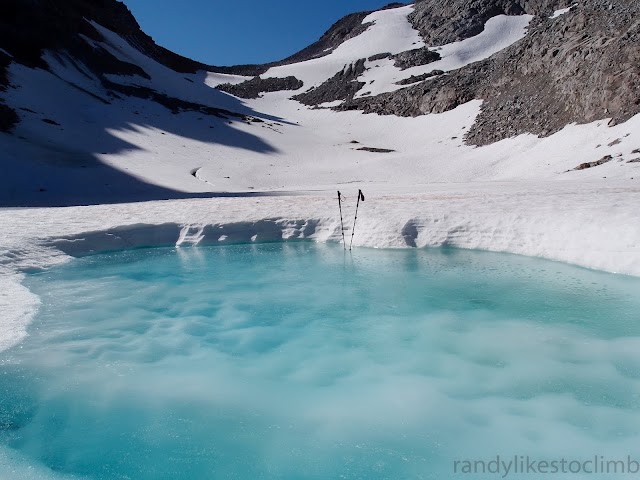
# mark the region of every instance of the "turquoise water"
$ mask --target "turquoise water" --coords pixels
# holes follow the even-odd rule
[[[462,461],[524,455],[544,460],[568,459],[640,457],[640,280],[517,256],[457,250],[359,250],[345,256],[341,247],[298,243],[185,249],[155,249],[118,252],[84,258],[28,277],[25,284],[42,298],[42,306],[23,344],[0,354],[0,479],[347,479],[503,478],[505,473],[474,475],[460,472]],[[612,478],[590,474],[583,478]]]

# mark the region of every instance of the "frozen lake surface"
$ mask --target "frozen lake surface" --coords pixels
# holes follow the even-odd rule
[[[43,302],[24,342],[0,355],[0,478],[21,479],[406,479],[499,478],[503,475],[461,474],[462,462],[526,455],[539,460],[622,458],[635,454],[640,440],[640,280],[526,257],[473,251],[438,249],[385,250],[359,249],[345,254],[340,246],[305,243],[292,243],[177,249],[130,250],[87,257],[27,277],[25,283]],[[590,473],[583,478],[611,478]]]

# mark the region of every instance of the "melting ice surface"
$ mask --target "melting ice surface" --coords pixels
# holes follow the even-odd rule
[[[133,250],[83,258],[28,278],[27,285],[42,298],[42,307],[23,344],[0,354],[0,478],[5,479],[406,479],[499,478],[503,475],[454,474],[454,462],[526,455],[542,460],[639,456],[640,432],[640,281],[525,257],[456,250],[360,250],[345,255],[340,247],[301,243],[202,248]],[[611,478],[604,475],[574,475],[569,478]]]

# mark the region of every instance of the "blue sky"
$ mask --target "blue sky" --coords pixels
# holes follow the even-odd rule
[[[300,50],[316,40],[336,21],[348,13],[378,9],[393,0],[184,0],[124,0],[146,33],[152,36],[157,43],[178,53],[209,64],[224,65],[251,63],[263,63],[284,58]]]

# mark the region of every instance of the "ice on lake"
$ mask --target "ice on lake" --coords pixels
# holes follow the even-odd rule
[[[638,451],[640,427],[640,279],[607,274],[536,259],[483,252],[452,250],[356,250],[350,255],[337,246],[297,243],[182,249],[133,250],[86,257],[28,277],[25,284],[42,298],[42,305],[24,343],[0,354],[0,478],[12,479],[386,479],[501,478],[454,472],[454,462],[526,455],[540,459],[626,458]]]

